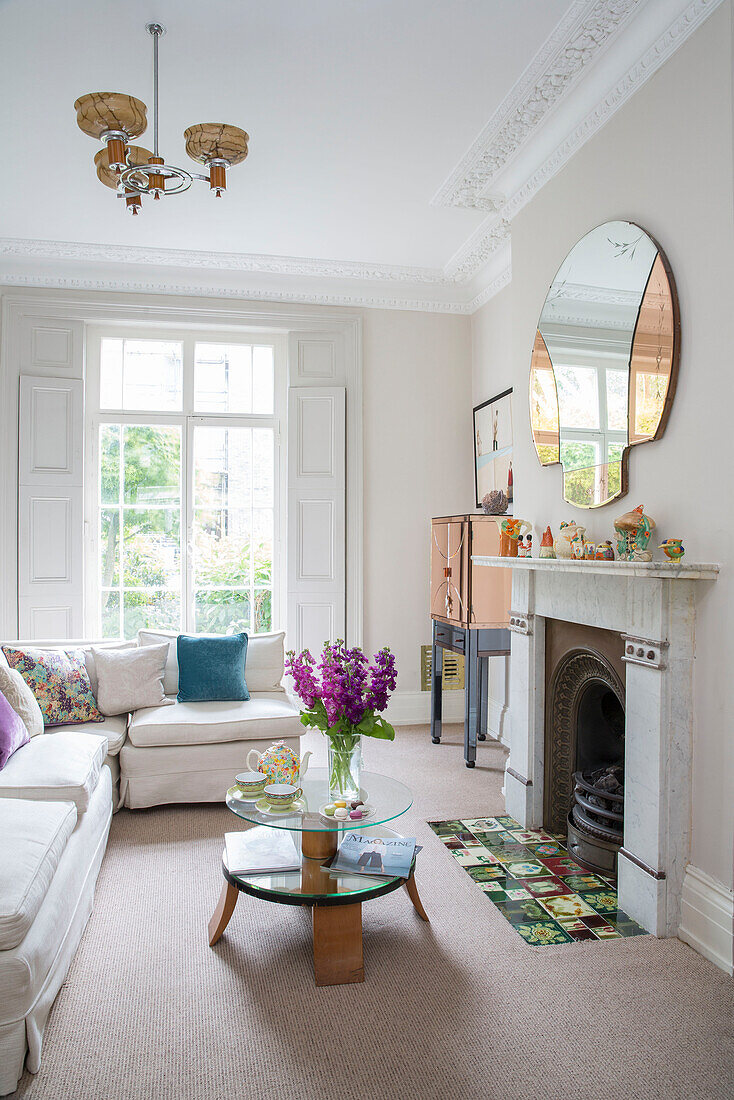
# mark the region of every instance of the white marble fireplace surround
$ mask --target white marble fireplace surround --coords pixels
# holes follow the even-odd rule
[[[513,567],[510,688],[511,742],[505,777],[506,809],[527,829],[543,824],[545,679],[545,620],[553,618],[618,631],[626,668],[626,717],[624,847],[619,853],[618,888],[621,908],[658,937],[677,935],[680,922],[681,894],[689,855],[693,707],[693,661],[695,654],[695,604],[697,587],[716,580],[718,565],[513,559],[474,556],[479,565]]]

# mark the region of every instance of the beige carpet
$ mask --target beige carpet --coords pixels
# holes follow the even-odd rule
[[[40,1074],[24,1076],[18,1095],[33,1100],[222,1100],[230,1096],[285,1100],[551,1100],[611,1098],[618,1100],[717,1100],[734,1096],[734,982],[679,941],[648,937],[529,948],[448,854],[424,822],[428,819],[502,813],[501,778],[505,750],[493,743],[481,744],[475,770],[463,767],[459,729],[453,727],[441,746],[432,746],[426,728],[402,729],[395,744],[368,743],[365,756],[373,770],[389,771],[413,786],[417,800],[399,827],[423,842],[416,879],[432,924],[420,922],[403,890],[364,905],[365,984],[317,990],[312,980],[308,910],[263,903],[242,895],[225,937],[213,951],[207,946],[206,925],[219,893],[222,834],[235,823],[226,808],[210,806],[118,813],[97,887],[96,906],[71,970],[49,1019]],[[324,744],[310,734],[308,743],[325,759]]]

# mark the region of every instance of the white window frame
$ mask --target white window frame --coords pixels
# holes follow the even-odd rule
[[[193,430],[196,425],[265,428],[272,428],[274,435],[274,497],[272,631],[286,630],[286,583],[285,551],[287,530],[286,492],[285,430],[287,410],[287,340],[285,336],[247,329],[200,329],[120,324],[86,327],[86,405],[85,490],[85,616],[87,637],[100,637],[99,534],[99,427],[106,423],[172,425],[181,427],[182,630],[194,630],[194,596],[192,578],[193,492]],[[180,413],[100,409],[100,362],[101,342],[104,337],[179,341],[183,347],[183,399]],[[274,356],[274,405],[272,414],[235,414],[197,413],[194,409],[194,356],[196,343],[272,346]]]

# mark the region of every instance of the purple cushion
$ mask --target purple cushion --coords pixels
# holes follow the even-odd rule
[[[25,725],[20,717],[11,706],[4,695],[0,691],[0,770],[4,767],[7,761],[14,752],[24,744],[30,741],[30,737]]]

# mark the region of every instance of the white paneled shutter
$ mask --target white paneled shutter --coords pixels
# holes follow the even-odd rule
[[[345,387],[317,385],[322,379],[335,377],[335,341],[323,335],[291,334],[289,353],[291,382],[288,405],[288,646],[299,651],[307,646],[315,654],[319,653],[325,641],[346,637],[345,517],[346,456],[345,447]]]
[[[21,367],[19,411],[18,521],[18,636],[27,639],[66,639],[82,637],[84,631],[83,614],[84,519],[83,514],[83,371],[82,326],[27,316],[21,332]]]

